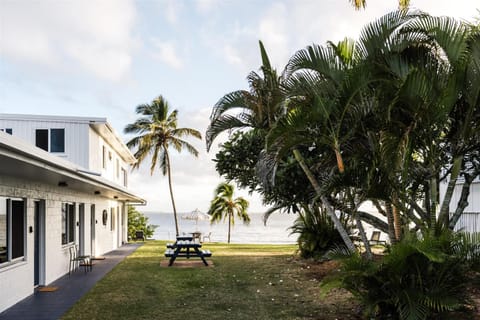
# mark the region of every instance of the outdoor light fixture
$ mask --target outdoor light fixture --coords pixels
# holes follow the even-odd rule
[[[101,193],[101,192],[97,190],[93,193],[96,195],[100,195]]]
[[[118,196],[114,196],[114,199],[118,199]]]
[[[58,182],[58,186],[61,187],[68,187],[68,186],[67,182],[63,181],[59,181],[61,182]]]

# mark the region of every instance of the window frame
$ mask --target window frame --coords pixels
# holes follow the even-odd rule
[[[50,134],[49,139],[49,149],[51,153],[65,153],[65,128],[50,128],[49,133]],[[58,135],[59,132],[62,132],[62,134]],[[56,149],[59,148],[60,146],[60,149]]]
[[[66,149],[66,128],[36,128],[35,131],[35,145],[43,150],[51,153],[60,154],[64,154]],[[39,144],[39,132],[46,132],[46,137],[40,137],[46,140]],[[61,141],[62,145],[60,149],[57,150],[58,143],[54,143],[54,141]],[[52,132],[60,132],[60,131],[64,133],[60,136],[58,136]]]
[[[75,228],[76,224],[76,208],[75,203],[63,202],[61,204],[61,245],[66,246],[75,243],[76,236],[76,232]],[[65,218],[63,217],[65,212]]]
[[[102,148],[102,168],[105,169],[107,168],[107,150],[105,145],[103,145]]]
[[[115,207],[111,207],[110,210],[111,210],[110,225],[110,231],[115,231],[115,221],[116,209]]]
[[[25,261],[26,258],[27,246],[27,199],[23,198],[18,198],[6,196],[0,196],[0,200],[6,200],[5,207],[5,238],[6,260],[0,263],[0,268],[4,266],[13,264],[21,261]],[[21,227],[14,228],[12,224],[17,220],[13,218],[14,210],[14,206],[12,205],[14,201],[17,202],[22,202],[21,215],[21,220],[22,224]],[[22,234],[18,237],[13,237],[13,230],[21,230]],[[20,255],[13,257],[15,250],[20,250]],[[17,241],[21,238],[21,242],[17,247],[13,240]]]
[[[121,167],[122,177],[122,183],[124,187],[127,187],[128,178],[127,174],[127,170],[125,168]]]

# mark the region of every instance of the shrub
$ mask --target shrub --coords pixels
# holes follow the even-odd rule
[[[300,211],[292,227],[290,226],[291,234],[297,233],[299,236],[297,240],[301,257],[319,259],[323,257],[326,252],[335,247],[341,246],[345,245],[339,233],[325,211],[316,206],[309,206]],[[341,219],[347,230],[351,230],[347,218],[342,216]]]
[[[465,237],[445,231],[438,237],[428,237],[420,239],[413,235],[408,236],[398,243],[392,246],[386,256],[379,260],[367,260],[358,254],[342,258],[342,267],[338,273],[325,280],[322,285],[324,290],[328,290],[333,287],[343,287],[359,298],[364,306],[365,315],[369,317],[379,316],[383,318],[402,319],[425,319],[435,313],[441,313],[457,309],[465,303],[465,287],[467,272],[478,260],[478,254],[470,254],[478,251],[478,245],[472,245]]]
[[[135,231],[143,231],[146,239],[152,237],[155,230],[157,226],[148,224],[148,217],[139,212],[132,206],[128,206],[128,235],[129,239],[135,239]]]

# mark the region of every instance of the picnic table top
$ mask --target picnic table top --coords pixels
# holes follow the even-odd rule
[[[174,245],[178,247],[196,247],[200,248],[202,245],[203,244],[190,240],[178,240]]]
[[[176,237],[177,241],[192,240],[193,240],[193,236],[178,236]]]

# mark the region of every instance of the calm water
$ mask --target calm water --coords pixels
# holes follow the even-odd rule
[[[237,220],[231,231],[231,243],[272,244],[280,244],[295,243],[297,238],[297,234],[291,235],[288,228],[292,225],[296,215],[292,214],[273,214],[269,219],[266,226],[263,223],[262,214],[254,213],[249,213],[251,220],[250,225],[245,225]],[[211,225],[209,221],[198,221],[198,224],[194,221],[181,218],[184,213],[178,213],[180,234],[196,231],[200,231],[204,234],[211,232],[211,242],[227,242],[228,225],[227,222],[222,222]],[[175,232],[173,213],[165,213],[143,212],[149,219],[149,224],[159,225],[154,234],[154,239],[161,240],[175,240]]]

